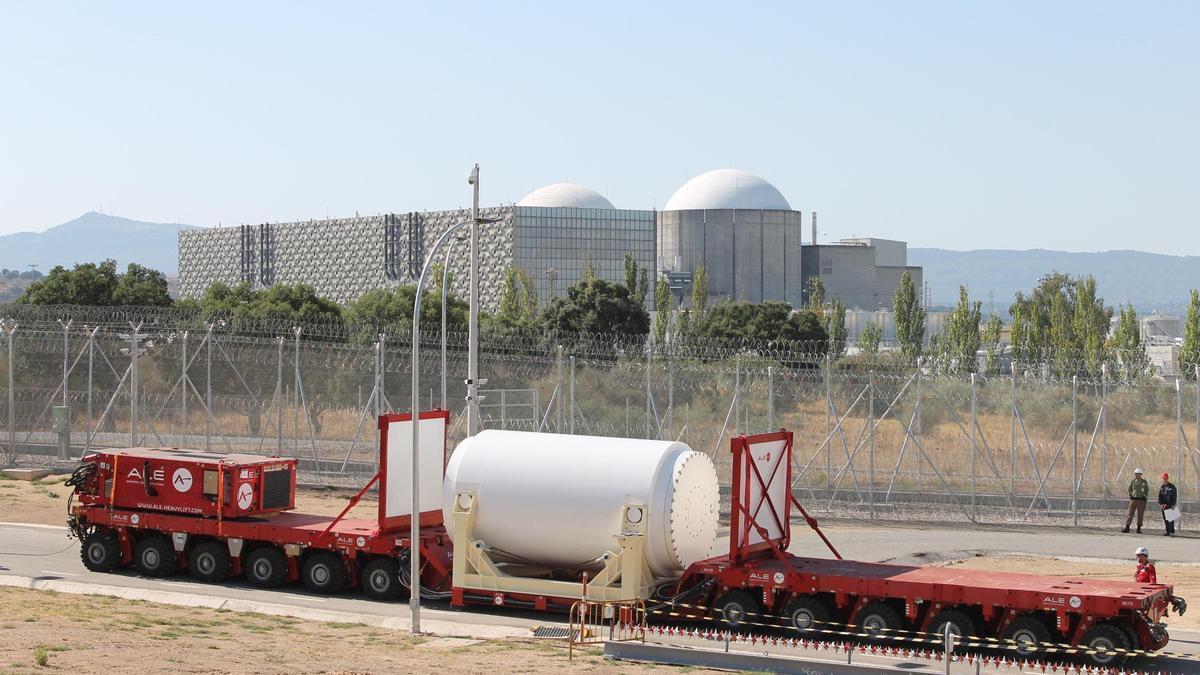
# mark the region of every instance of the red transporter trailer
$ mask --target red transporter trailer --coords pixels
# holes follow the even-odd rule
[[[948,628],[970,646],[972,637],[1006,639],[999,645],[1027,658],[1050,646],[1065,643],[1082,648],[1096,665],[1112,665],[1126,658],[1129,652],[1161,650],[1169,640],[1164,619],[1172,606],[1181,614],[1187,607],[1168,585],[860,562],[843,560],[791,493],[792,432],[779,432],[732,439],[733,483],[729,553],[692,564],[681,579],[678,591],[699,593],[693,618],[703,613],[730,626],[746,623],[783,625],[818,638],[821,631],[836,632],[854,626],[860,634],[887,636],[940,635]],[[811,558],[789,554],[791,507],[793,503],[828,546],[835,558]]]
[[[409,584],[411,489],[411,417],[405,414],[381,416],[380,470],[337,516],[294,513],[295,460],[244,455],[225,455],[172,448],[139,448],[91,453],[68,482],[75,490],[68,525],[82,543],[81,558],[88,570],[107,572],[131,565],[145,576],[165,576],[184,569],[200,581],[215,582],[240,574],[256,586],[268,588],[299,579],[313,592],[333,593],[356,585],[374,599],[392,599],[404,594]],[[450,541],[443,526],[440,496],[449,413],[438,410],[422,413],[420,540],[422,594],[447,596],[450,582]],[[374,484],[379,483],[379,510],[376,520],[349,519],[344,516]]]

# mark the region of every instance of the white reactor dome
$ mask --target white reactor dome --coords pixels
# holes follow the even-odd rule
[[[615,209],[614,205],[605,197],[592,189],[568,182],[562,182],[545,186],[530,193],[517,202],[518,206],[556,208],[554,207]]]
[[[719,169],[702,174],[688,181],[675,192],[664,207],[664,211],[718,209],[746,209],[791,210],[790,205],[780,191],[767,181],[751,173],[734,169]]]

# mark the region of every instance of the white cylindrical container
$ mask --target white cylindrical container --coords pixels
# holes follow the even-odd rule
[[[486,430],[459,443],[447,464],[443,488],[443,509],[447,528],[453,533],[452,507],[458,490],[473,490],[477,496],[474,535],[502,557],[549,567],[576,568],[591,565],[606,552],[619,550],[615,537],[621,532],[624,507],[630,503],[645,504],[646,531],[645,554],[651,572],[658,578],[670,577],[709,554],[717,532],[719,499],[717,475],[709,457],[677,442],[495,430]]]

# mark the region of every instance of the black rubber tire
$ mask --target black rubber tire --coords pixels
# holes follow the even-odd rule
[[[406,589],[401,585],[399,574],[400,570],[398,561],[390,558],[378,558],[367,564],[362,571],[359,580],[363,594],[372,600],[387,601],[394,600],[400,597]]]
[[[715,603],[715,617],[726,626],[732,628],[743,625],[763,623],[763,606],[758,594],[747,590],[738,589],[725,592]]]
[[[318,551],[308,556],[303,565],[301,573],[301,578],[304,585],[311,592],[323,594],[335,594],[344,588],[346,580],[346,572],[345,565],[341,556],[330,551]]]
[[[265,545],[254,549],[247,554],[243,563],[243,575],[248,582],[255,586],[268,589],[277,587],[283,584],[287,576],[288,568],[287,560],[282,550],[275,546]]]
[[[875,637],[884,638],[897,635],[893,631],[902,630],[907,627],[907,623],[897,610],[885,602],[877,601],[868,604],[861,609],[855,619],[860,632]]]
[[[1038,616],[1024,615],[1014,620],[1009,626],[1004,635],[1006,640],[1014,641],[1021,644],[1014,645],[1010,644],[1005,645],[1006,650],[1022,658],[1030,658],[1036,656],[1039,651],[1039,645],[1054,643],[1054,636],[1045,620]]]
[[[1112,651],[1106,653],[1102,650],[1128,650],[1133,649],[1133,644],[1129,639],[1129,633],[1123,627],[1106,622],[1096,624],[1083,635],[1080,647],[1088,649],[1083,658],[1090,664],[1105,668],[1114,668],[1122,666],[1130,658],[1127,653]]]
[[[140,574],[151,577],[164,577],[173,574],[177,569],[177,557],[172,542],[168,537],[161,535],[151,535],[136,542],[133,551],[133,564]]]
[[[951,631],[957,638],[970,637],[978,637],[979,633],[975,618],[969,613],[959,609],[944,609],[936,615],[930,624],[930,633],[939,637],[944,635],[944,629],[947,625],[951,626]]]
[[[833,613],[828,601],[816,596],[797,596],[785,607],[784,616],[799,634],[820,634],[819,631],[834,629],[831,621]]]
[[[95,572],[109,572],[121,566],[122,558],[121,546],[115,532],[108,531],[94,531],[85,538],[81,545],[80,554],[82,562],[86,569]]]
[[[228,545],[222,541],[208,541],[195,545],[190,551],[188,561],[188,568],[191,576],[200,581],[212,583],[223,581],[229,576],[232,568],[231,558],[228,551]]]

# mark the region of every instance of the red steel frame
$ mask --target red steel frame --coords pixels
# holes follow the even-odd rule
[[[379,503],[378,520],[380,530],[386,532],[402,529],[407,530],[410,526],[411,516],[403,516],[386,518],[384,514],[388,491],[387,481],[388,441],[389,436],[386,432],[388,425],[394,422],[402,422],[411,420],[411,413],[393,413],[381,415],[378,419],[380,435],[379,465],[380,469],[373,479],[379,481]],[[448,447],[450,412],[443,410],[436,409],[419,413],[419,420],[444,419],[444,432],[443,449]],[[419,527],[443,524],[443,514],[441,509],[420,513]],[[443,450],[442,467],[444,473],[446,461],[445,453]]]
[[[694,563],[682,576],[678,588],[686,591],[706,581],[715,582],[702,606],[709,608],[726,589],[758,589],[765,609],[771,613],[797,595],[817,595],[828,599],[845,621],[853,623],[860,609],[876,599],[903,602],[905,615],[915,631],[928,631],[936,614],[945,607],[977,607],[992,635],[1002,634],[1013,620],[1025,612],[1042,612],[1055,618],[1055,624],[1066,640],[1076,645],[1096,622],[1113,619],[1128,622],[1142,649],[1159,650],[1167,643],[1151,636],[1148,623],[1137,618],[1138,614],[1155,623],[1165,615],[1173,592],[1173,586],[1127,582],[849,561],[843,560],[820,530],[816,522],[790,494],[792,433],[783,431],[731,439],[733,459],[730,544],[729,553]],[[786,439],[783,456],[770,465],[772,471],[787,470],[788,498],[780,505],[767,494],[759,504],[750,504],[751,486],[759,486],[765,493],[773,474],[764,475],[751,453],[756,444]],[[793,503],[833,553],[836,559],[802,557],[787,553],[790,507]],[[784,523],[782,536],[767,539],[768,525]],[[747,539],[749,532],[756,531],[766,540],[752,546]]]

